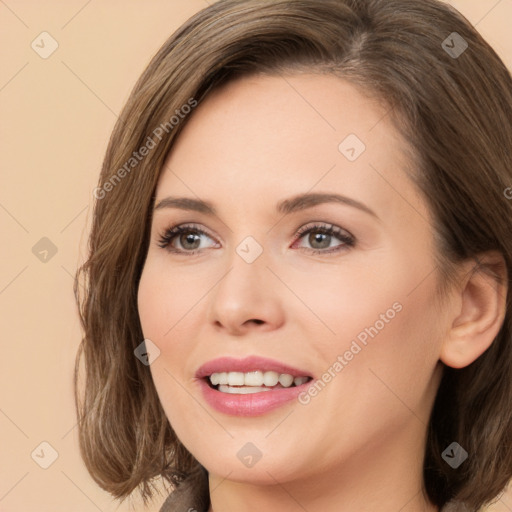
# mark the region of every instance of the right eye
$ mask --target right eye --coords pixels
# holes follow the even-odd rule
[[[208,233],[195,225],[189,224],[173,226],[166,229],[159,237],[158,246],[174,253],[193,255],[205,248],[200,246],[201,236],[205,236],[212,239]],[[176,247],[175,241],[182,247]]]

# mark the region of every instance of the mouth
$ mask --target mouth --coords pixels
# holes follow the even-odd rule
[[[222,372],[215,372],[204,378],[209,387],[222,393],[237,394],[248,394],[264,392],[280,389],[297,387],[307,383],[313,379],[309,375],[297,376],[287,373],[279,373],[275,371],[254,370],[247,372],[226,371]]]
[[[280,361],[257,356],[250,356],[242,359],[231,357],[222,357],[207,362],[196,370],[195,378],[204,380],[209,387],[221,392],[242,394],[251,393],[301,386],[314,378],[308,371],[291,366]]]
[[[257,416],[266,414],[277,408],[293,402],[312,382],[315,377],[306,370],[294,367],[279,361],[257,356],[251,356],[243,359],[228,357],[222,357],[205,363],[196,371],[195,376],[200,385],[202,397],[213,409],[225,414],[235,416]]]

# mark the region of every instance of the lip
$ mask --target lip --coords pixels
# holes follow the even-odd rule
[[[260,370],[263,371],[274,371],[281,374],[289,374],[295,377],[308,376],[312,377],[308,371],[303,370],[289,366],[279,361],[257,356],[251,356],[241,359],[230,357],[222,357],[207,362],[201,366],[196,372],[195,376],[200,379],[209,376],[214,373],[225,372],[247,372]]]
[[[214,373],[228,371],[248,372],[257,370],[264,371],[275,371],[279,373],[286,373],[296,377],[307,376],[312,377],[309,372],[298,369],[277,361],[257,356],[253,356],[242,359],[238,359],[230,357],[222,357],[203,364],[197,371],[196,376],[204,399],[212,408],[222,413],[234,416],[258,416],[267,413],[292,401],[309,386],[315,382],[314,378],[304,384],[287,388],[280,388],[273,390],[247,394],[233,394],[221,392],[211,387],[207,381],[207,377]]]
[[[206,402],[214,409],[222,413],[234,416],[242,416],[246,417],[263,415],[292,401],[308,387],[316,381],[313,380],[309,381],[301,385],[288,388],[282,388],[270,391],[265,391],[248,394],[234,394],[224,393],[210,387],[205,379],[199,379],[198,382],[203,396]]]

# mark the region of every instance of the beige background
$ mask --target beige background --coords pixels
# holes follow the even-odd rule
[[[0,191],[0,222],[3,248],[0,275],[0,295],[2,346],[0,381],[0,512],[95,511],[131,510],[127,501],[120,506],[96,485],[86,471],[79,456],[72,390],[72,371],[80,334],[72,290],[72,276],[83,257],[94,189],[108,139],[116,118],[137,78],[151,57],[170,34],[192,14],[207,5],[206,0],[78,0],[58,1],[0,0],[0,44],[4,50],[0,74],[0,112],[2,185]],[[451,0],[453,4],[474,23],[512,70],[512,39],[510,35],[512,0]],[[30,456],[44,440],[58,452],[57,460],[43,470]],[[39,33],[47,31],[58,43],[58,49],[45,60],[30,47],[33,40],[41,46]],[[32,247],[45,236],[57,247],[56,255],[48,254],[44,263],[33,254]],[[502,497],[491,510],[503,512],[512,510],[511,492]],[[49,461],[49,449],[37,449],[33,458],[40,462]],[[162,495],[149,510],[158,510],[163,499]],[[50,49],[50,40],[45,38],[45,50]]]

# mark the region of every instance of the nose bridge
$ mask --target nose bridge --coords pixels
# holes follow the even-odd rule
[[[276,285],[272,282],[276,278],[267,266],[270,262],[269,258],[270,254],[256,238],[250,235],[244,237],[241,241],[227,257],[226,262],[227,271],[218,284],[211,298],[210,311],[211,321],[222,325],[233,332],[239,331],[248,320],[257,320],[257,323],[277,324],[282,311]]]
[[[267,267],[269,254],[267,249],[252,235],[247,235],[234,248],[228,258],[227,264],[229,268],[229,272],[220,283],[220,288],[234,288],[228,293],[233,293],[237,294],[241,293],[256,296],[262,292],[261,287],[272,274]]]

